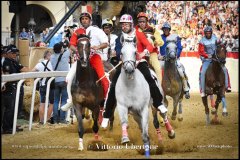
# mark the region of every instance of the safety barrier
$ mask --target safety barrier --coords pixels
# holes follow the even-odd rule
[[[55,77],[66,77],[68,72],[69,71],[53,71],[49,72],[29,72],[13,74],[6,75],[2,75],[2,79],[1,86],[2,88],[6,82],[14,81],[18,81],[17,85],[17,89],[15,103],[14,115],[13,124],[13,129],[12,134],[14,135],[16,132],[17,117],[18,113],[18,108],[20,92],[20,88],[23,82],[27,79],[36,78],[34,81],[32,96],[31,106],[29,122],[29,131],[31,131],[33,118],[34,105],[35,97],[36,86],[38,82],[41,78],[51,77],[48,81],[47,85],[46,96],[45,104],[44,119],[44,124],[46,124],[47,118],[47,113],[49,98],[50,84]]]

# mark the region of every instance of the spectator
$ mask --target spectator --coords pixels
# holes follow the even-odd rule
[[[66,112],[61,110],[59,111],[60,115],[58,114],[59,106],[59,102],[61,107],[62,106],[65,104],[66,104],[68,96],[67,91],[67,87],[66,78],[64,77],[56,77],[55,80],[54,100],[53,113],[53,117],[54,123],[59,123],[68,124],[68,122],[66,120]],[[62,44],[62,43],[56,43],[53,48],[54,52],[54,53],[51,57],[50,61],[55,71],[69,71],[70,68],[69,67],[68,61],[69,61],[70,54],[69,50],[65,51],[65,53]],[[60,101],[61,99],[61,103]]]
[[[46,93],[47,85],[46,79],[48,78],[42,78],[40,81],[40,99],[39,116],[39,124],[43,124],[45,107]],[[32,71],[45,72],[52,71],[53,69],[50,60],[52,54],[50,50],[46,50],[43,57],[44,59],[43,61],[38,63],[32,70]],[[48,109],[47,118],[48,119],[51,121],[52,112],[53,112],[54,94],[54,89],[50,89],[49,96],[49,105]]]
[[[19,36],[20,39],[27,40],[29,39],[29,34],[27,33],[25,28],[23,28],[22,31]]]

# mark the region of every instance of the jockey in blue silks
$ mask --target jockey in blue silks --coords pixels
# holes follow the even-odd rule
[[[213,31],[211,26],[206,26],[204,30],[204,32],[205,36],[200,40],[199,45],[199,54],[202,61],[202,69],[200,75],[200,88],[201,96],[204,97],[205,95],[205,76],[207,69],[210,64],[212,60],[212,56],[216,51],[216,42],[218,41],[217,37],[213,34]],[[228,73],[226,68],[223,64],[222,66],[225,76],[225,84],[227,92],[231,92],[231,88],[230,86]]]
[[[190,88],[189,84],[187,80],[188,79],[186,74],[185,71],[184,67],[181,63],[180,61],[180,57],[182,50],[181,40],[179,36],[176,36],[177,53],[177,57],[176,64],[178,72],[181,78],[183,83],[183,87],[185,95],[185,98],[188,99],[190,98],[189,90]],[[164,32],[161,36],[164,42],[164,45],[160,47],[160,52],[161,56],[165,56],[166,52],[166,45],[167,47],[166,39],[169,35],[170,36],[171,27],[169,23],[167,22],[165,22],[162,27],[163,32]]]

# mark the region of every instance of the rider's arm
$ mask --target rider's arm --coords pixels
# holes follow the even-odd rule
[[[177,39],[177,58],[179,58],[181,54],[182,50],[181,40],[178,36]]]
[[[156,46],[160,46],[160,47],[164,45],[164,42],[160,34],[157,29],[155,29],[154,34],[155,40],[154,44],[156,44]]]
[[[120,36],[116,39],[115,43],[116,41],[115,46],[116,55],[118,59],[119,61],[120,59],[121,52],[122,46],[122,45],[120,41]]]
[[[141,52],[142,51],[144,50],[145,47],[151,54],[153,51],[153,47],[152,45],[147,39],[143,32],[140,32],[136,30],[137,44],[137,50]]]
[[[203,57],[208,58],[208,54],[206,53],[204,49],[204,46],[200,41],[199,45],[198,49],[199,47],[198,51],[199,55]]]

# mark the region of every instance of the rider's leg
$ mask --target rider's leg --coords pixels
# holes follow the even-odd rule
[[[158,54],[154,52],[155,53],[151,53],[150,55],[149,62],[152,66],[157,76],[159,84],[159,86],[161,94],[164,94],[161,86],[162,78],[162,68],[160,63],[158,59]],[[162,117],[160,117],[160,124],[163,125],[164,125],[164,121]]]
[[[177,69],[179,74],[181,78],[183,83],[183,87],[185,95],[185,98],[188,99],[190,98],[189,91],[190,87],[188,81],[187,81],[188,79],[186,75],[184,67],[181,63],[179,59],[176,61],[176,63]]]
[[[160,84],[162,82],[161,67],[158,66],[160,66],[160,62],[158,61],[158,57],[157,53],[153,52],[155,53],[151,53],[150,56],[149,62],[152,66],[153,67],[156,74],[157,74],[157,78],[158,78]]]
[[[72,65],[72,66],[69,71],[66,77],[67,87],[67,92],[68,96],[67,103],[61,107],[61,110],[66,111],[73,105],[72,100],[71,87],[74,76],[76,73],[77,61],[75,61]]]
[[[115,86],[118,78],[121,72],[121,65],[119,65],[116,69],[116,71],[112,79],[112,81],[108,91],[106,99],[104,105],[105,113],[104,111],[103,118],[104,116],[102,123],[101,122],[101,127],[106,128],[108,125],[109,118],[111,117],[113,112],[113,108],[116,103],[115,94]]]
[[[167,112],[167,108],[163,105],[162,100],[163,100],[163,96],[161,94],[160,90],[157,86],[154,80],[151,75],[150,70],[149,70],[147,62],[140,62],[137,67],[143,75],[148,83],[150,88],[150,93],[153,100],[153,105],[156,109],[160,110],[161,113],[165,113]]]
[[[202,69],[200,75],[201,73],[201,79],[200,77],[201,81],[201,96],[204,97],[205,95],[205,76],[208,66],[209,66],[211,61],[205,60],[204,60],[202,64]]]
[[[96,72],[98,76],[98,78],[100,78],[104,76],[105,74],[103,63],[100,56],[101,55],[95,54],[93,55],[92,55],[90,59],[90,63],[93,68]],[[104,96],[104,100],[106,97],[109,86],[110,82],[108,78],[108,77],[105,76],[101,81],[101,84],[103,88]]]
[[[225,84],[226,90],[227,92],[231,92],[231,88],[229,76],[227,68],[226,69],[225,65],[222,65],[222,68],[224,72],[225,76]]]

